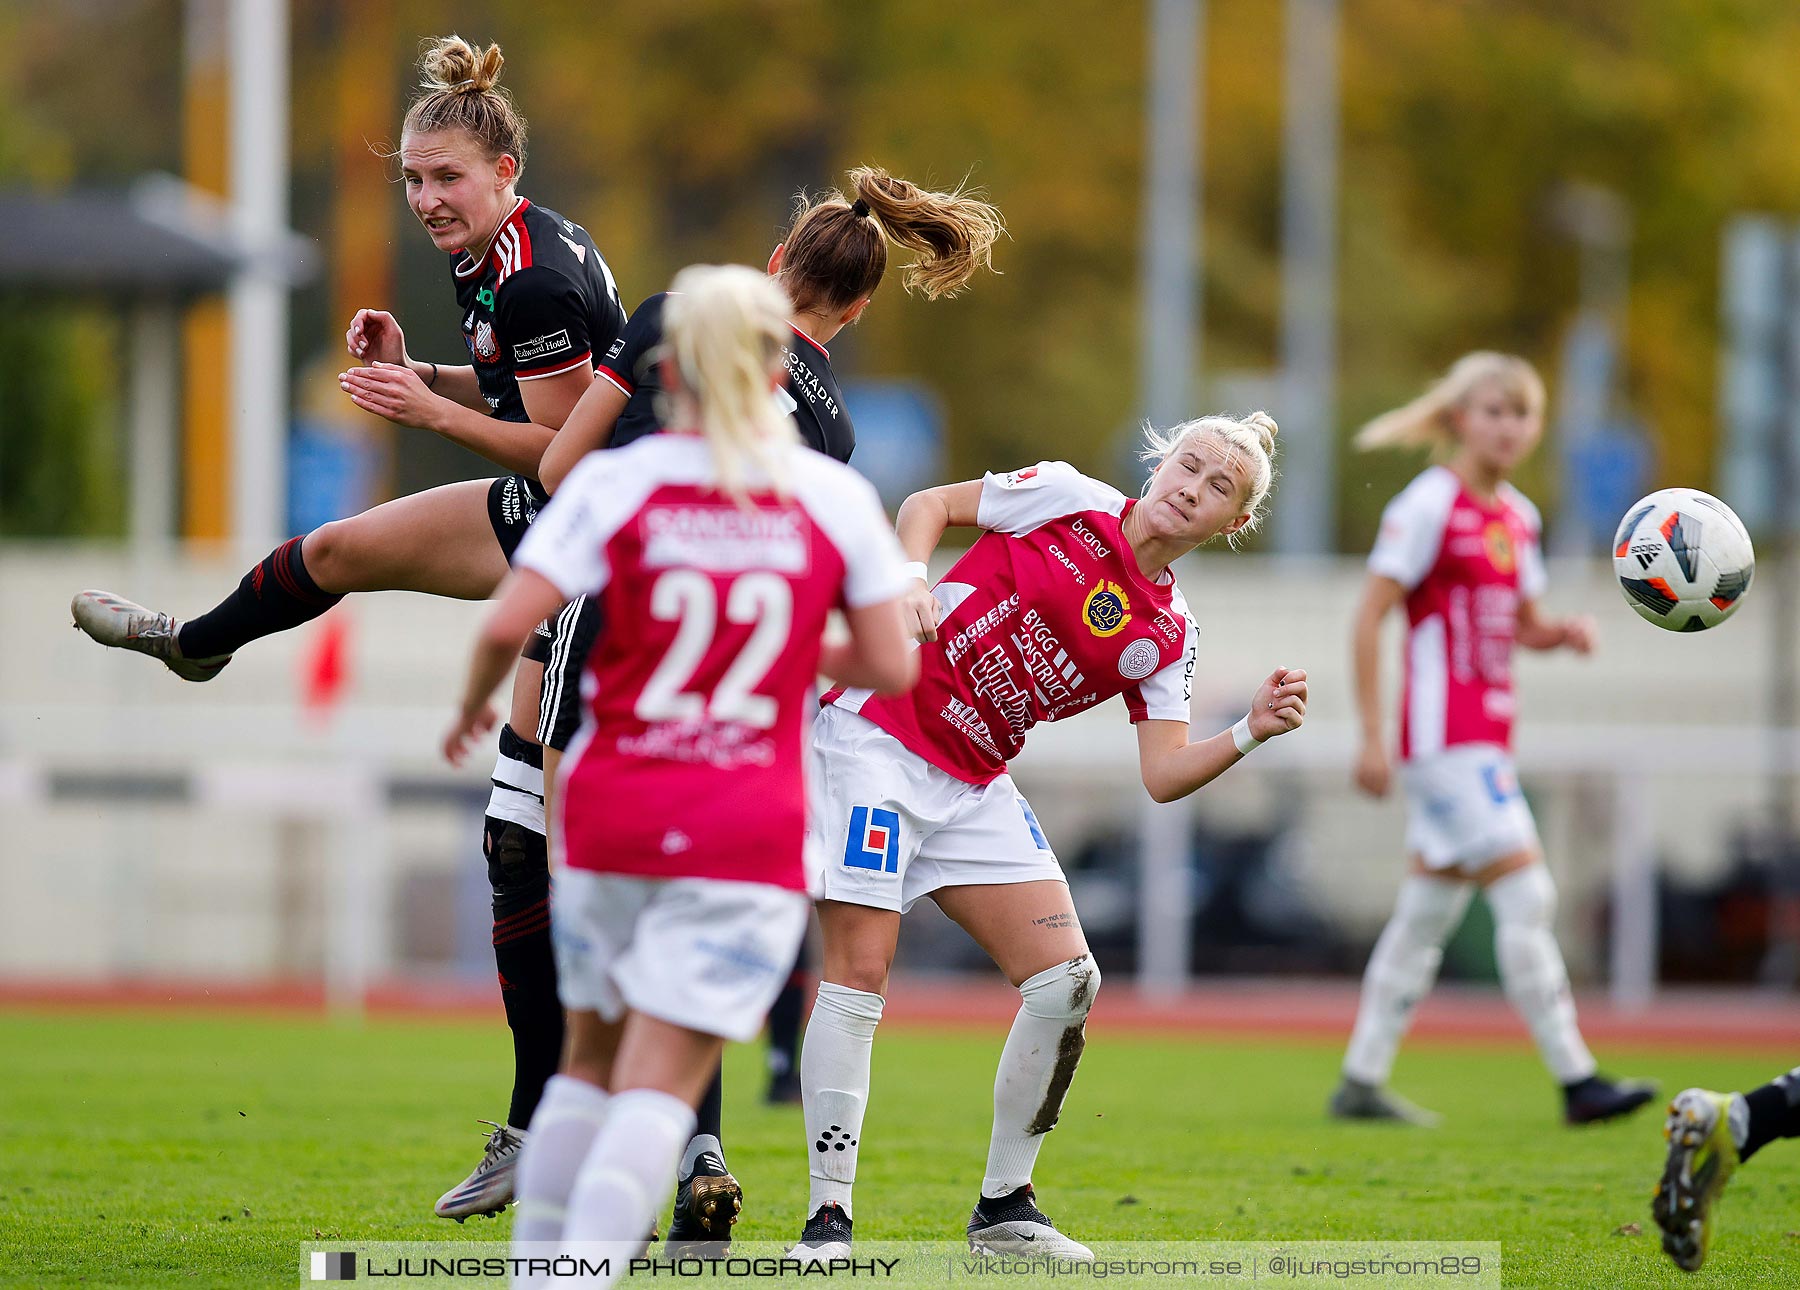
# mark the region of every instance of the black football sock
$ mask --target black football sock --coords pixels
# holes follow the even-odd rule
[[[1747,1138],[1740,1149],[1740,1159],[1747,1159],[1764,1145],[1776,1139],[1800,1137],[1800,1066],[1767,1084],[1743,1095],[1749,1109]]]
[[[798,1070],[802,1021],[808,990],[808,976],[798,960],[794,969],[771,1007],[768,1018],[770,1040],[768,1062],[770,1073],[779,1077]]]
[[[697,1120],[693,1136],[710,1135],[722,1143],[722,1094],[722,1063],[715,1067],[712,1078],[696,1109]]]
[[[548,866],[546,838],[520,825],[488,816],[484,826],[484,847],[493,894],[493,947],[504,1007],[514,1043],[515,1077],[507,1123],[516,1128],[527,1127],[541,1097],[545,1083],[557,1071],[563,1042],[564,1016],[558,995],[550,931]]]
[[[178,641],[182,654],[189,658],[209,658],[232,653],[251,640],[297,627],[326,612],[343,597],[321,590],[306,569],[301,554],[303,538],[296,537],[283,544],[243,577],[237,589],[212,610],[181,625]]]

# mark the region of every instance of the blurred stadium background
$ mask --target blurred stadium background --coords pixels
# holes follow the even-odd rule
[[[1674,988],[1730,989],[1717,1028],[1794,1018],[1800,947],[1794,506],[1800,329],[1800,12],[1784,0],[1460,0],[1157,0],[990,6],[920,0],[523,6],[336,0],[8,0],[0,14],[14,88],[0,117],[0,804],[0,998],[287,996],[356,1011],[368,998],[487,1005],[493,975],[478,834],[486,766],[453,773],[435,755],[479,607],[407,595],[359,596],[310,627],[247,649],[227,677],[202,689],[69,634],[66,601],[80,587],[116,587],[182,614],[210,605],[274,540],[397,494],[494,471],[454,447],[358,414],[336,390],[344,325],[357,306],[391,307],[419,358],[460,352],[444,266],[412,223],[389,162],[421,37],[451,30],[505,47],[507,83],[533,126],[523,191],[586,225],[634,304],[694,260],[763,262],[794,195],[870,161],[912,178],[983,184],[1009,217],[996,278],[927,311],[891,282],[833,352],[862,441],[856,461],[894,503],[915,485],[1057,457],[1134,489],[1131,449],[1140,418],[1267,405],[1282,423],[1284,457],[1271,528],[1244,554],[1209,549],[1180,572],[1203,632],[1195,722],[1222,728],[1273,665],[1308,667],[1315,694],[1307,726],[1184,805],[1147,803],[1122,715],[1113,708],[1039,732],[1017,773],[1063,858],[1107,975],[1162,998],[1247,977],[1295,979],[1347,1027],[1354,979],[1389,908],[1401,863],[1402,807],[1352,795],[1347,620],[1379,508],[1420,463],[1350,452],[1348,435],[1471,347],[1511,348],[1537,361],[1553,388],[1551,433],[1520,481],[1548,516],[1555,608],[1599,615],[1603,648],[1593,661],[1523,658],[1521,766],[1562,892],[1560,935],[1579,983],[1626,1017]],[[1630,499],[1669,483],[1718,491],[1753,528],[1763,560],[1754,592],[1728,627],[1697,638],[1652,632],[1625,608],[1604,557],[1612,526]],[[924,909],[902,940],[906,972],[970,972],[982,961],[960,934]],[[1449,954],[1447,977],[1492,981],[1492,952],[1478,911]]]

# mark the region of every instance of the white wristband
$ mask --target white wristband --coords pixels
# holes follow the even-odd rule
[[[903,564],[903,573],[909,579],[915,579],[929,583],[927,563],[920,561],[913,561]]]
[[[1238,720],[1231,729],[1233,741],[1240,755],[1247,755],[1264,742],[1252,736],[1249,725],[1248,714]]]

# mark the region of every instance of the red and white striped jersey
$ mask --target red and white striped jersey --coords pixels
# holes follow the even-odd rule
[[[1119,527],[1135,501],[1063,462],[1045,462],[1026,470],[984,477],[977,521],[987,531],[933,589],[943,609],[937,640],[922,646],[920,683],[907,695],[880,697],[858,690],[833,690],[825,699],[861,713],[929,763],[971,784],[985,784],[1004,772],[1033,724],[1062,718],[1115,695],[1123,695],[1132,723],[1148,719],[1187,721],[1198,632],[1170,572],[1153,581],[1141,573]]]
[[[1515,488],[1504,483],[1491,503],[1477,498],[1451,469],[1436,465],[1417,476],[1384,510],[1379,535],[1368,561],[1369,572],[1393,579],[1406,589],[1407,633],[1400,748],[1402,760],[1420,759],[1456,745],[1478,743],[1509,747],[1515,710],[1511,665],[1520,604],[1542,596],[1546,582],[1537,509]]]
[[[786,497],[763,487],[743,507],[717,490],[710,448],[699,436],[665,433],[583,459],[528,532],[513,563],[543,575],[566,597],[597,595],[607,626],[590,654],[582,685],[586,717],[563,763],[557,795],[563,853],[570,867],[620,874],[755,881],[804,891],[804,761],[811,699],[827,613],[836,607],[858,608],[896,598],[906,587],[899,547],[873,488],[851,469],[796,443],[784,450]]]

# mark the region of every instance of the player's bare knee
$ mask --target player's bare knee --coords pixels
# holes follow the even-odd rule
[[[343,589],[353,584],[359,572],[356,566],[357,539],[354,520],[336,520],[320,526],[305,537],[301,550],[307,571],[321,588],[330,591]]]

